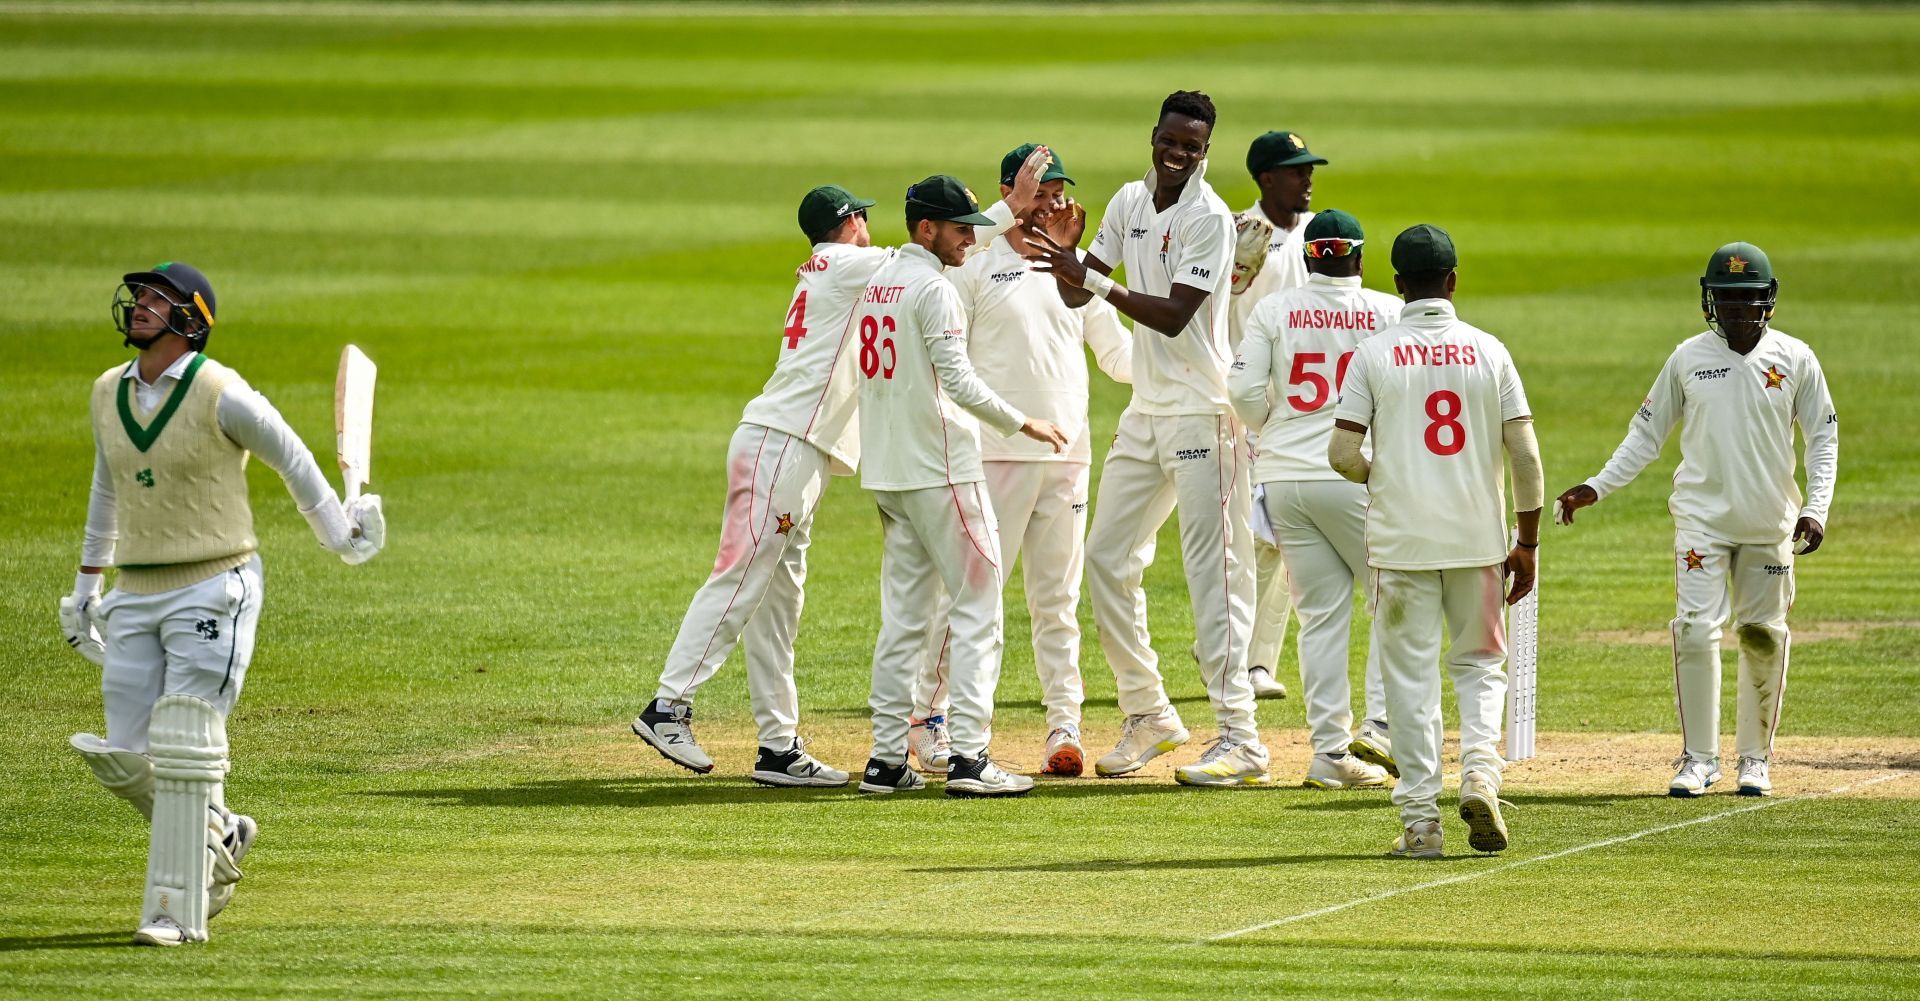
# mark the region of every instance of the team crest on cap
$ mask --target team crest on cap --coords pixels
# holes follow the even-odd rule
[[[965,195],[971,205],[977,206],[979,200],[969,188],[962,187]]]
[[[1775,389],[1781,389],[1787,374],[1779,371],[1776,365],[1770,365],[1768,369],[1761,374],[1766,381],[1766,388],[1770,390]]]
[[[1684,560],[1688,572],[1698,569],[1703,569],[1704,565],[1704,559],[1703,554],[1699,554],[1695,549],[1691,548],[1680,557]]]
[[[1727,265],[1727,269],[1729,273],[1744,273],[1746,272],[1750,262],[1743,258],[1737,255],[1730,255]]]
[[[789,513],[783,513],[777,516],[777,522],[776,533],[782,535],[786,535],[790,533],[794,527],[794,521]]]
[[[1288,144],[1290,151],[1304,149],[1306,144],[1303,139],[1295,133],[1287,133],[1285,139]]]

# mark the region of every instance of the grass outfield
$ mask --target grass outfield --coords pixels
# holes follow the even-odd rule
[[[1915,807],[1920,795],[1920,618],[1909,570],[1920,558],[1920,359],[1909,346],[1920,273],[1920,14],[1896,8],[1429,9],[1263,16],[1240,11],[792,15],[512,16],[519,8],[244,5],[169,23],[0,2],[0,265],[9,277],[0,404],[0,710],[0,995],[6,998],[772,996],[1217,997],[1282,992],[1337,997],[1912,997],[1920,988]],[[804,189],[830,180],[876,198],[875,240],[900,242],[899,192],[930,172],[954,172],[985,192],[1002,152],[1027,139],[1056,145],[1092,208],[1143,171],[1157,101],[1177,86],[1207,90],[1221,108],[1210,180],[1237,210],[1255,198],[1239,160],[1259,131],[1291,127],[1323,155],[1314,204],[1354,211],[1379,243],[1414,221],[1446,225],[1461,247],[1461,313],[1507,341],[1528,384],[1553,493],[1600,467],[1671,346],[1700,329],[1696,276],[1711,249],[1734,238],[1763,245],[1783,279],[1777,326],[1814,344],[1847,421],[1827,545],[1799,566],[1793,665],[1772,800],[1659,796],[1678,745],[1663,628],[1672,611],[1665,486],[1678,446],[1637,485],[1544,539],[1541,757],[1509,772],[1511,851],[1477,858],[1449,819],[1450,858],[1426,865],[1381,858],[1398,825],[1384,795],[1307,793],[1299,701],[1261,704],[1279,788],[1226,793],[1179,789],[1168,775],[1202,740],[1138,780],[1050,783],[1017,803],[761,790],[746,782],[754,738],[738,658],[701,694],[699,732],[720,759],[715,776],[689,778],[626,733],[714,550],[727,435],[771,366],[802,240],[792,214]],[[202,949],[133,950],[145,834],[64,746],[68,734],[102,726],[97,671],[63,648],[52,614],[76,561],[90,464],[86,382],[122,358],[105,309],[119,274],[166,258],[201,265],[221,294],[214,355],[238,368],[325,454],[339,345],[361,343],[382,365],[374,475],[393,525],[389,551],[358,569],[321,552],[270,470],[252,470],[269,591],[255,661],[234,721],[230,799],[264,828],[236,902]],[[862,762],[879,545],[870,499],[841,479],[820,511],[799,652],[805,731],[841,767]],[[1207,721],[1172,527],[1149,578],[1155,640],[1188,723]],[[1043,728],[1018,584],[1011,588],[996,751],[1032,769]],[[1085,607],[1088,746],[1104,750],[1119,732],[1112,686]],[[1096,452],[1126,398],[1096,378]]]

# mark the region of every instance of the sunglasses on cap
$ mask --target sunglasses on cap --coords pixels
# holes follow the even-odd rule
[[[1307,242],[1304,246],[1304,255],[1309,258],[1325,258],[1346,256],[1365,243],[1363,239],[1325,238]]]

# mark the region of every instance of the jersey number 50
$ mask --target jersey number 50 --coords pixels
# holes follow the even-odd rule
[[[1298,412],[1309,413],[1317,410],[1326,404],[1334,393],[1339,391],[1343,383],[1353,352],[1349,351],[1338,356],[1331,387],[1323,374],[1307,370],[1307,365],[1318,365],[1325,362],[1327,356],[1321,352],[1301,352],[1294,355],[1288,383],[1289,387],[1305,385],[1311,387],[1311,395],[1287,395],[1287,402]]]
[[[875,317],[869,315],[860,317],[860,368],[865,377],[872,378],[877,375],[890,380],[895,373],[897,362],[897,353],[894,341],[890,335],[896,330],[895,319],[890,316]],[[888,336],[882,337],[880,331],[883,324]],[[883,350],[885,354],[885,366],[881,366]]]

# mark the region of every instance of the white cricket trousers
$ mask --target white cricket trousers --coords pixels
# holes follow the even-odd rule
[[[1300,618],[1298,657],[1305,714],[1315,754],[1345,753],[1353,738],[1349,660],[1354,581],[1366,572],[1365,525],[1369,495],[1366,486],[1342,480],[1268,482],[1263,485],[1267,512],[1285,560],[1285,580],[1291,585],[1293,605]],[[1364,676],[1365,719],[1386,720],[1385,694],[1377,647],[1370,643]]]
[[[1462,771],[1483,770],[1498,784],[1504,763],[1498,747],[1504,718],[1506,679],[1503,669],[1505,658],[1504,583],[1500,565],[1479,567],[1408,571],[1376,569],[1372,643],[1378,651],[1384,680],[1394,756],[1401,773],[1391,798],[1400,808],[1403,825],[1439,818],[1443,730],[1439,671],[1443,623],[1451,640],[1445,652],[1446,667],[1453,681],[1459,711]]]
[[[954,753],[974,759],[986,752],[1003,646],[1000,544],[994,512],[983,484],[977,482],[906,491],[873,491],[882,521],[881,625],[873,657],[870,705],[872,712],[873,758],[895,765],[904,763],[916,684],[931,653],[946,650],[950,663],[944,668],[951,708],[948,727]],[[933,635],[935,623],[945,616],[945,638]]]
[[[1032,644],[1048,728],[1079,727],[1084,691],[1079,665],[1081,637],[1077,613],[1082,577],[1089,475],[1088,464],[1071,462],[991,461],[984,463],[987,489],[1001,543],[999,564],[1004,576],[1020,561],[1030,620]],[[929,659],[917,685],[913,720],[922,720],[947,713],[949,650],[937,648]],[[937,618],[932,629],[943,635],[946,623]]]
[[[1731,618],[1739,642],[1736,733],[1738,756],[1769,759],[1784,697],[1790,638],[1786,617],[1794,597],[1791,540],[1768,544],[1737,544],[1685,531],[1676,533],[1675,577],[1678,611],[1672,623],[1676,700],[1686,754],[1703,759],[1718,758],[1721,681],[1720,641],[1724,624]]]
[[[692,702],[700,686],[714,675],[738,643],[744,643],[749,693],[761,746],[783,747],[796,736],[799,708],[794,676],[794,641],[803,604],[810,526],[830,475],[827,455],[799,437],[745,422],[737,428],[728,447],[728,485],[721,538],[712,574],[694,595],[662,671],[655,697]]]
[[[1150,639],[1143,575],[1154,559],[1157,533],[1177,505],[1184,567],[1188,583],[1196,636],[1194,648],[1221,733],[1238,742],[1258,741],[1253,696],[1247,679],[1248,645],[1252,634],[1254,594],[1249,471],[1238,443],[1238,423],[1229,415],[1150,416],[1127,410],[1119,420],[1114,444],[1107,454],[1087,548],[1087,584],[1103,649],[1116,677],[1119,708],[1128,716],[1155,713],[1169,704]]]
[[[249,562],[187,586],[154,594],[108,593],[102,600],[104,660],[102,687],[110,746],[140,753],[150,751],[148,735],[153,706],[163,695],[182,694],[204,699],[225,716],[233,711],[253,652],[262,594],[262,563],[257,553]]]

